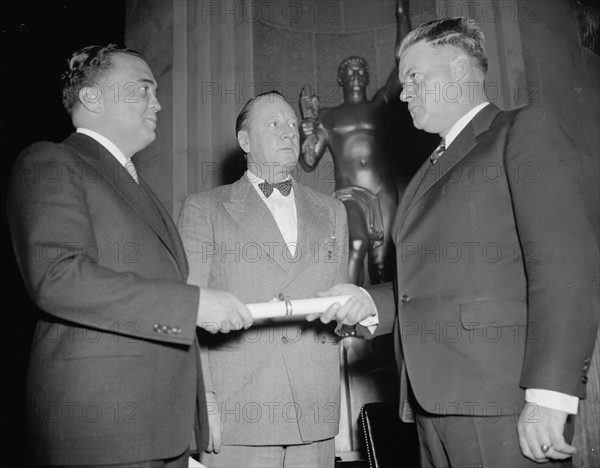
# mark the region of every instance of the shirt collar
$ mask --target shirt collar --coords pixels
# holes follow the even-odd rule
[[[458,135],[467,125],[483,108],[489,104],[489,102],[484,102],[472,109],[464,115],[453,125],[444,138],[445,143],[445,147],[448,148],[452,142]]]
[[[87,128],[80,127],[76,129],[77,133],[85,134],[95,140],[104,147],[124,166],[129,162],[128,160],[119,148],[111,141],[107,137]]]

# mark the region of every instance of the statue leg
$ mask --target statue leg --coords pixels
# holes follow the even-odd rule
[[[348,219],[349,239],[349,282],[360,285],[364,282],[364,271],[363,264],[369,248],[369,242],[367,228],[363,213],[358,204],[350,200],[343,201],[346,209]]]
[[[395,215],[398,199],[396,190],[382,190],[377,194],[381,210],[384,232],[383,242],[374,244],[370,242],[368,256],[369,273],[371,284],[376,284],[394,280],[396,265],[395,250],[391,233],[391,226]]]

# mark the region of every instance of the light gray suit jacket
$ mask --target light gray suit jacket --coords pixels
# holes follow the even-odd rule
[[[188,197],[180,214],[179,227],[190,264],[189,282],[195,285],[226,290],[236,295],[244,303],[266,302],[282,294],[289,299],[311,298],[319,291],[348,280],[348,238],[346,213],[342,204],[337,200],[293,182],[298,222],[298,242],[295,257],[291,255],[272,215],[246,176],[234,183]],[[213,390],[219,403],[223,425],[223,443],[234,445],[283,445],[304,443],[334,437],[338,431],[340,387],[338,338],[321,322],[296,321],[256,324],[246,331],[200,337],[204,345],[203,358],[208,365],[204,372],[207,390]]]

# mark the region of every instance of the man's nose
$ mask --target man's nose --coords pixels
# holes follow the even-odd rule
[[[150,104],[151,109],[156,113],[160,111],[162,108],[157,98],[154,96],[151,101]]]
[[[400,93],[399,99],[404,102],[407,102],[411,100],[414,96],[415,89],[415,85],[412,83],[408,83],[404,84],[401,92]]]

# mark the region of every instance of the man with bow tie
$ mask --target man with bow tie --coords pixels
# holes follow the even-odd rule
[[[320,290],[348,280],[348,237],[346,213],[341,201],[298,184],[290,175],[297,163],[299,152],[298,120],[293,110],[279,93],[269,92],[249,100],[239,113],[236,124],[236,137],[247,158],[247,171],[238,182],[188,197],[180,214],[179,227],[190,264],[189,283],[204,287],[217,287],[234,294],[246,303],[315,297]],[[222,339],[210,335],[208,345],[201,350],[207,393],[211,442],[200,460],[209,467],[262,467],[307,466],[333,467],[335,459],[334,438],[338,431],[340,393],[338,340],[332,328],[318,322],[288,321],[257,324],[252,333],[241,332]]]

